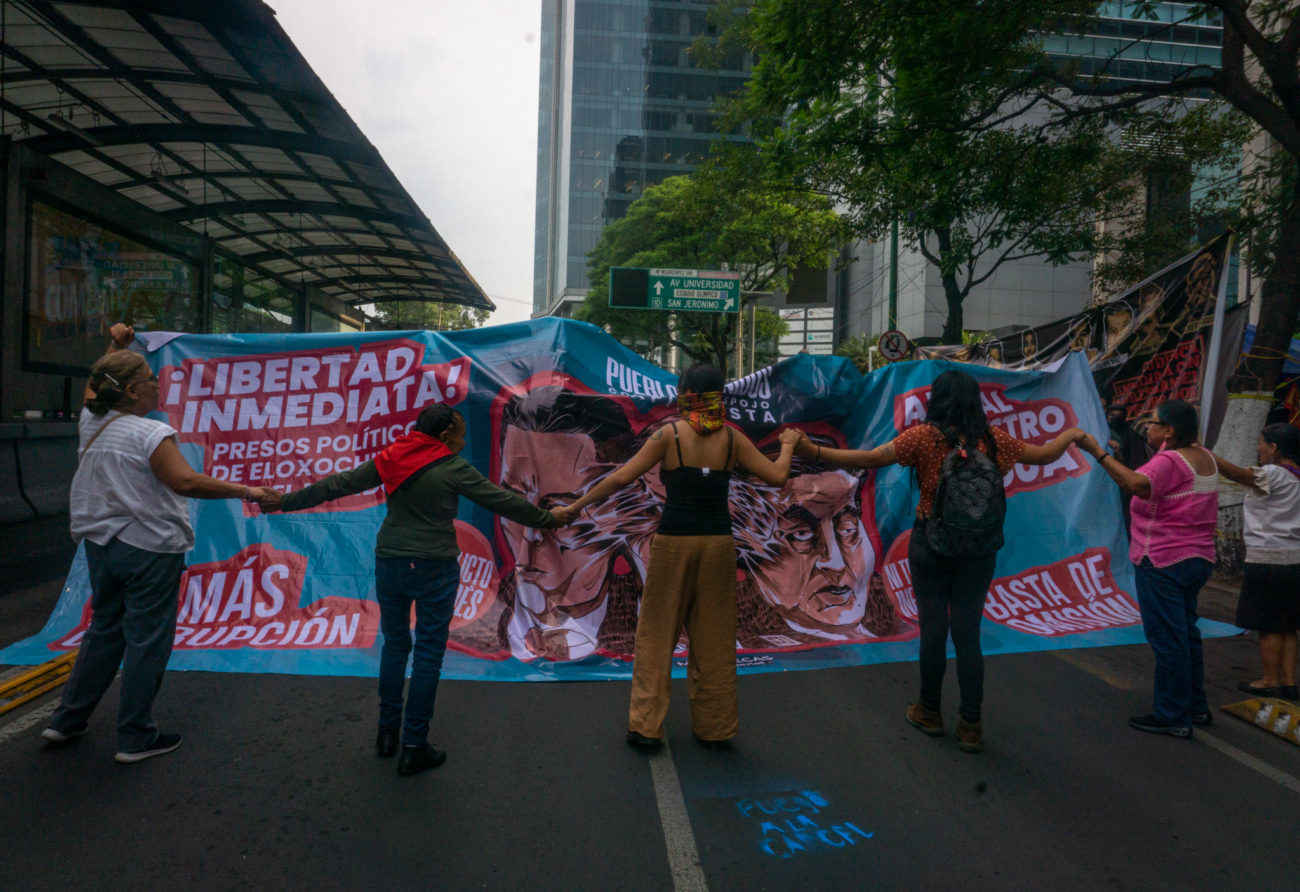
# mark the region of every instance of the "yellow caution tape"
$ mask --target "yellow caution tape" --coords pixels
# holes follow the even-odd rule
[[[1221,707],[1224,711],[1259,727],[1296,745],[1300,745],[1300,705],[1277,698],[1255,698]]]
[[[0,716],[13,710],[58,687],[66,682],[77,654],[76,650],[72,651],[17,676],[0,685]]]

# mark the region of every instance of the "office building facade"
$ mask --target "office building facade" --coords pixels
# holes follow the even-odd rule
[[[540,68],[534,298],[533,315],[570,315],[588,292],[586,260],[605,225],[623,216],[645,187],[691,171],[707,154],[716,133],[715,100],[740,88],[748,76],[748,65],[741,62],[734,69],[717,71],[693,67],[689,51],[692,40],[708,28],[707,15],[713,0],[662,1],[652,0],[543,0]]]
[[[706,155],[715,131],[714,99],[741,87],[749,74],[746,62],[720,73],[692,68],[687,47],[707,26],[707,12],[713,1],[543,0],[539,109],[534,300],[533,315],[570,315],[587,293],[586,259],[605,225],[621,217],[646,186],[689,171]],[[826,273],[825,294],[815,305],[833,310],[833,344],[856,334],[877,334],[891,327],[889,292],[897,287],[895,325],[912,337],[939,336],[948,310],[938,270],[917,252],[900,244],[894,264],[889,241],[856,243],[842,251],[841,268]],[[1131,20],[1133,3],[1106,3],[1095,26],[1085,35],[1044,35],[1044,46],[1052,56],[1079,59],[1081,75],[1093,74],[1118,52],[1107,71],[1116,81],[1157,82],[1186,67],[1218,64],[1222,27],[1213,18],[1187,24],[1190,3],[1159,3],[1156,22]],[[967,329],[991,330],[1043,323],[1076,312],[1092,297],[1090,259],[1055,267],[1036,258],[1004,264],[963,303]],[[824,349],[825,312],[818,312],[816,350]],[[785,354],[807,346],[792,337],[780,346]],[[1141,36],[1150,40],[1120,50]]]

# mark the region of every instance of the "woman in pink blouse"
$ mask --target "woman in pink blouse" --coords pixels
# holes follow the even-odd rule
[[[1088,435],[1080,444],[1132,499],[1130,558],[1135,566],[1137,593],[1144,631],[1156,659],[1153,712],[1130,719],[1129,725],[1140,730],[1188,739],[1193,724],[1207,726],[1213,722],[1204,690],[1201,634],[1197,626],[1197,599],[1214,566],[1218,476],[1212,453],[1197,444],[1198,424],[1196,409],[1184,400],[1170,400],[1158,406],[1147,424],[1146,438],[1158,454],[1135,471],[1125,467]]]

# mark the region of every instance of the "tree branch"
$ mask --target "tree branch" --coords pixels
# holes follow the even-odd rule
[[[1220,10],[1230,27],[1225,27],[1223,31],[1226,44],[1228,32],[1232,31],[1238,35],[1243,43],[1260,60],[1261,64],[1268,64],[1273,58],[1277,48],[1258,30],[1250,19],[1247,9],[1248,4],[1239,0],[1205,0],[1206,4]]]

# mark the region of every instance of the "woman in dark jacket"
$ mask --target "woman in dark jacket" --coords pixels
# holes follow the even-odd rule
[[[396,772],[405,777],[442,764],[447,754],[429,745],[427,738],[460,577],[455,526],[459,498],[462,494],[484,508],[531,527],[556,527],[555,515],[491,483],[459,454],[465,444],[466,422],[459,413],[440,403],[422,410],[411,433],[401,437],[373,459],[352,470],[331,475],[297,492],[262,500],[266,510],[296,511],[383,485],[389,510],[376,538],[376,594],[381,613],[382,645],[379,684],[380,710],[376,752],[381,758],[396,755],[399,725],[403,745]],[[410,618],[413,602],[416,613],[414,656],[409,690],[403,703],[407,661],[412,649]]]

